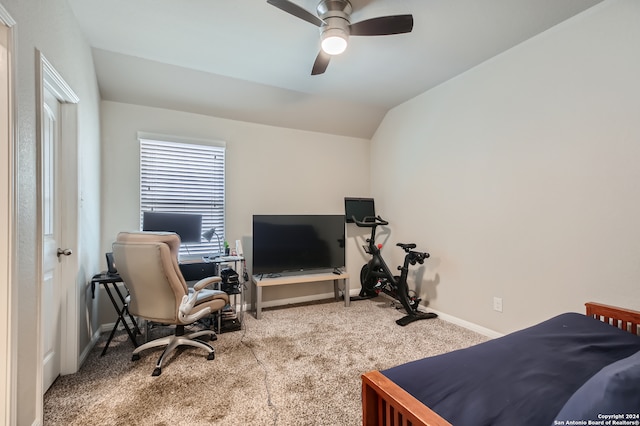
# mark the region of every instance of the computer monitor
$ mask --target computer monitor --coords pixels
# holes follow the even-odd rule
[[[182,243],[200,243],[202,240],[202,215],[198,214],[177,213],[157,212],[143,212],[143,231],[150,231],[173,232],[177,233],[180,237]]]

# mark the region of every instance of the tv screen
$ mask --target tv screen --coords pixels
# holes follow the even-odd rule
[[[347,223],[353,223],[353,216],[360,222],[364,222],[366,217],[375,217],[375,207],[373,198],[365,198],[345,197],[345,215]]]
[[[253,274],[278,273],[300,271],[341,268],[345,266],[345,231],[344,226],[345,220],[343,215],[253,215]]]
[[[181,242],[186,243],[198,243],[202,241],[202,215],[196,214],[177,213],[155,212],[143,212],[143,231],[151,231],[174,232],[180,236]]]

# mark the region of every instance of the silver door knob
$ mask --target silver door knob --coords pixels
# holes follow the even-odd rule
[[[59,257],[62,255],[68,256],[72,254],[72,250],[70,249],[64,249],[58,248],[57,251],[57,256]]]

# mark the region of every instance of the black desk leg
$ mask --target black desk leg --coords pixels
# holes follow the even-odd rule
[[[120,314],[120,315],[124,315],[125,310],[127,314],[132,322],[135,333],[136,334],[142,334],[137,325],[137,323],[133,316],[129,313],[127,306],[125,297],[120,290],[120,288],[115,284],[114,283],[114,287],[122,303],[123,308],[121,313]],[[124,316],[122,318],[123,324],[124,322],[126,326],[126,322],[124,320]],[[135,342],[135,337],[134,340]]]
[[[121,320],[121,319],[119,316],[112,330],[103,350],[101,354],[101,356],[104,356],[115,333]]]
[[[118,289],[116,283],[112,283],[114,287],[118,293],[123,304],[121,309],[116,301],[109,287],[108,283],[104,283],[105,289],[114,307],[118,313],[118,318],[113,328],[102,352],[100,356],[104,356],[115,333],[121,320],[125,328],[134,347],[138,346],[134,335],[128,325],[124,317],[124,313],[127,308],[121,293]],[[136,330],[139,332],[135,320],[133,323]]]

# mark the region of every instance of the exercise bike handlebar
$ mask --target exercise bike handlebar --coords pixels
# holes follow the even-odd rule
[[[430,257],[430,254],[426,252],[415,252],[411,251],[410,253],[409,251],[409,261],[413,266],[417,263],[419,264],[423,264],[425,260],[426,259]]]
[[[360,227],[367,227],[372,228],[380,225],[385,226],[389,224],[389,222],[383,219],[379,216],[369,216],[362,218],[365,220],[361,221],[357,220],[353,215],[352,219],[355,224]]]

